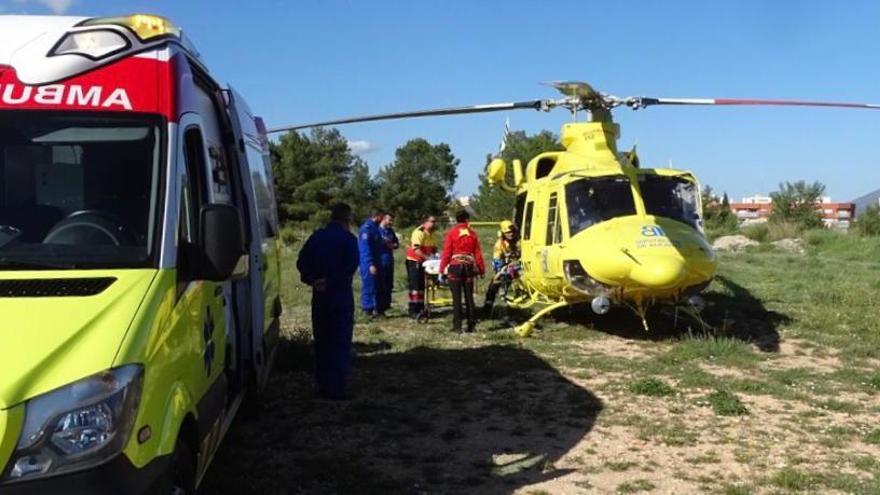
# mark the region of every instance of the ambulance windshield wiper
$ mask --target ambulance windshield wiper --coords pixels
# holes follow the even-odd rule
[[[77,268],[77,265],[70,263],[64,263],[41,260],[26,260],[7,257],[0,257],[0,269],[6,268],[27,269],[73,269]]]

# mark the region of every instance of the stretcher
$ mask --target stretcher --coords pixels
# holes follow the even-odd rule
[[[452,300],[447,278],[440,273],[440,258],[432,258],[423,262],[425,291],[424,308],[417,318],[418,322],[425,323],[429,321],[431,317],[432,310],[439,307],[448,307],[452,305]]]

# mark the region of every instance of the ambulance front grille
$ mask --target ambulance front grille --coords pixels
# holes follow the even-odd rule
[[[45,279],[0,280],[0,298],[20,298],[89,296],[97,295],[105,290],[117,280],[111,277],[102,277],[100,278]]]

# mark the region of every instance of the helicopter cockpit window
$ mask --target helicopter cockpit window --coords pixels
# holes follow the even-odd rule
[[[636,212],[630,183],[626,177],[599,177],[601,178],[581,179],[566,185],[566,203],[569,221],[569,235],[573,236],[591,226],[610,219],[622,216],[634,215]]]
[[[679,221],[698,229],[699,219],[697,197],[697,189],[695,184],[680,177],[674,177],[651,175],[639,175],[640,187],[647,214]]]

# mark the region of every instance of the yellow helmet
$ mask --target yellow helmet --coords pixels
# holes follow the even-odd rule
[[[515,230],[515,226],[512,221],[507,220],[503,220],[505,221],[500,222],[500,229],[502,233],[504,233],[511,232]]]

